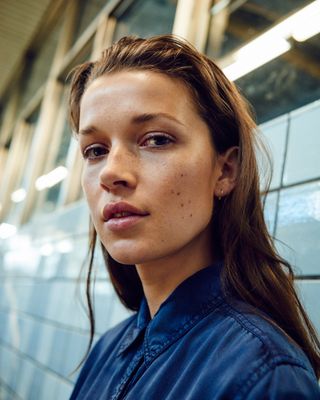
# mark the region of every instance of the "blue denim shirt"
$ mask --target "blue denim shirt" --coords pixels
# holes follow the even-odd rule
[[[219,275],[222,265],[217,263],[198,272],[181,283],[161,306],[151,321],[146,300],[142,302],[139,312],[121,323],[102,336],[91,352],[80,374],[70,399],[103,400],[164,400],[263,399],[285,400],[304,399],[320,399],[320,392],[315,375],[305,354],[288,340],[281,331],[261,317],[254,314],[251,307],[239,301],[224,298],[221,291]]]

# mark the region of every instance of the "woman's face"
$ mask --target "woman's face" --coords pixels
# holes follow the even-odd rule
[[[209,225],[213,211],[214,191],[220,172],[207,126],[199,116],[192,102],[190,92],[183,83],[178,80],[156,72],[131,70],[109,74],[98,78],[91,83],[84,94],[81,102],[80,113],[79,141],[84,160],[82,183],[94,224],[101,241],[110,255],[119,262],[125,264],[142,264],[167,258],[179,253],[189,255],[191,247],[193,258],[204,251],[203,245],[209,246],[210,234]]]

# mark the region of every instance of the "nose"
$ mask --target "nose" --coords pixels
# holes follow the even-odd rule
[[[119,190],[122,188],[134,188],[137,182],[135,170],[135,156],[128,150],[119,145],[115,147],[111,148],[109,152],[105,162],[100,172],[100,185],[105,189],[109,191],[115,190]]]

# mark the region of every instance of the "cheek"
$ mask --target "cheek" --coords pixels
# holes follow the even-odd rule
[[[95,211],[98,198],[97,193],[99,189],[99,181],[97,176],[95,173],[84,168],[81,178],[81,184],[90,209],[92,214]]]
[[[181,165],[177,165],[173,173],[166,177],[164,186],[166,192],[163,196],[167,196],[167,201],[168,209],[172,208],[172,212],[178,214],[180,219],[189,221],[199,216],[208,217],[207,213],[211,215],[213,205],[214,181],[213,168],[210,163],[196,162],[190,162]]]

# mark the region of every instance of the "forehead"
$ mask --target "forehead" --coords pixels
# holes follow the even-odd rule
[[[124,113],[129,113],[134,111],[145,112],[169,112],[180,118],[186,118],[191,114],[197,114],[192,98],[190,89],[179,79],[170,77],[162,73],[140,70],[129,70],[106,74],[97,78],[90,83],[81,100],[80,109],[80,123],[86,113],[88,113],[88,109],[103,112],[110,111],[115,112],[120,111]]]

